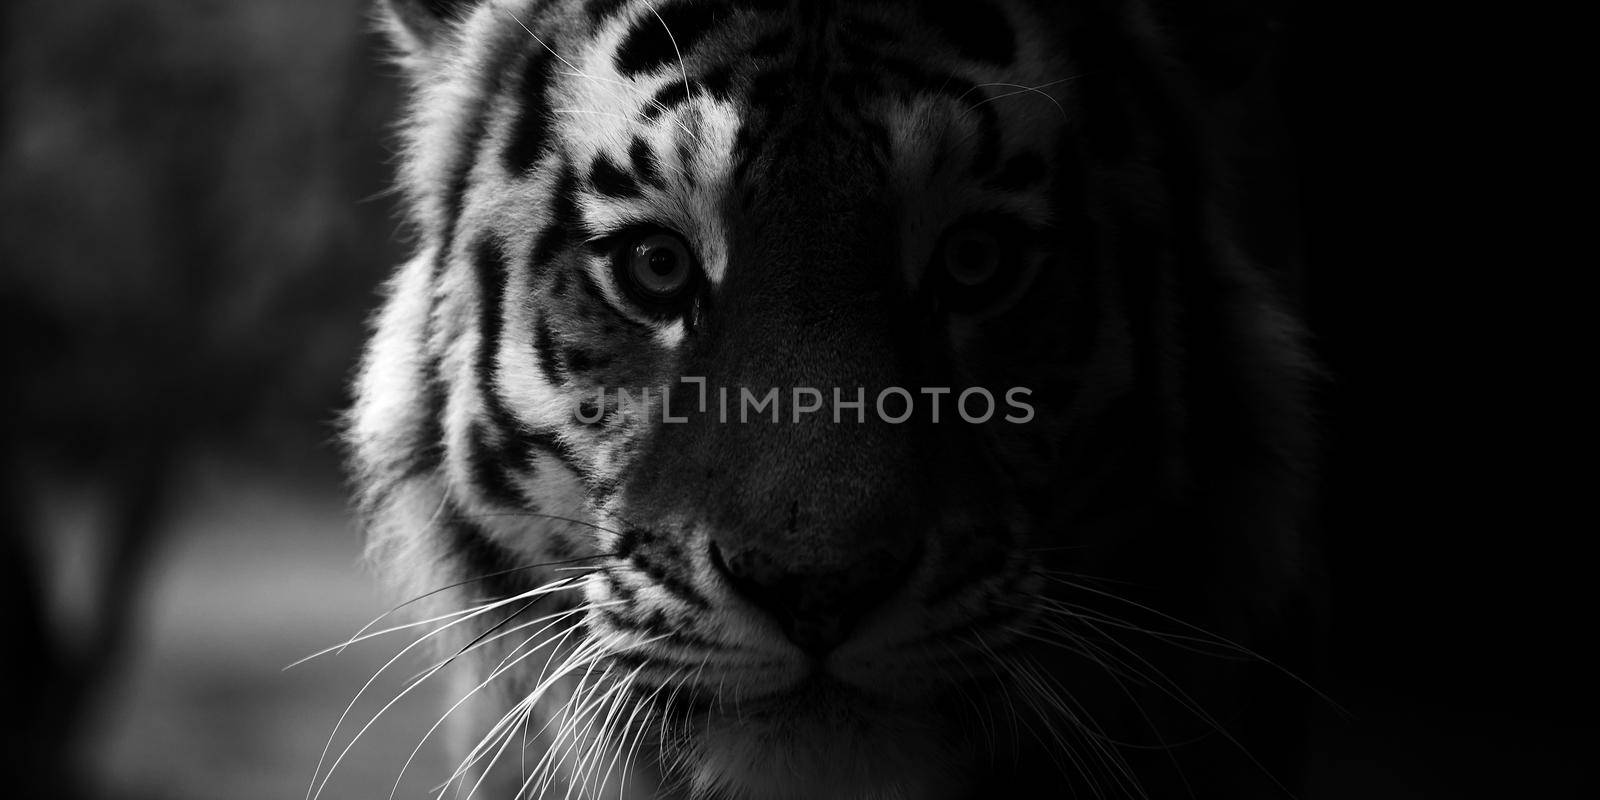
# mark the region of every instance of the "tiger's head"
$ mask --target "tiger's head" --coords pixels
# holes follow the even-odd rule
[[[1042,779],[1122,797],[1160,784],[1129,749],[1217,729],[1248,639],[1279,612],[1299,569],[1295,528],[1304,440],[1294,327],[1232,254],[1213,206],[1202,140],[1146,17],[1120,4],[796,0],[391,0],[387,18],[413,85],[402,176],[418,238],[417,256],[394,277],[358,382],[349,438],[372,550],[386,576],[411,594],[458,584],[431,599],[456,615],[438,638],[458,652],[478,709],[462,723],[464,776],[496,773],[485,753],[527,740],[526,774],[501,758],[504,796],[627,785],[650,796],[945,798]]]

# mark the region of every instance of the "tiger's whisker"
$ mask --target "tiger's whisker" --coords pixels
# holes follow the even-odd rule
[[[543,792],[570,755],[582,758],[576,751],[595,723],[595,716],[604,703],[608,701],[618,687],[614,686],[602,691],[598,687],[613,667],[608,663],[604,672],[596,682],[588,688],[588,693],[599,695],[588,700],[571,714],[556,735],[556,740],[568,742],[559,759],[550,765],[545,784],[539,787],[539,793]],[[577,698],[583,691],[593,665],[592,660],[580,685],[580,689],[573,694]],[[613,650],[617,644],[617,637],[611,636],[604,644],[603,652]],[[661,640],[664,635],[645,640],[633,646],[641,646]],[[540,771],[537,765],[534,772]]]
[[[682,77],[686,97],[692,95],[692,90],[687,73],[687,68],[675,36],[657,10],[653,3],[646,2],[646,7],[661,25],[673,47],[675,55],[678,61]]]
[[[326,786],[336,768],[360,737],[360,732],[343,750],[319,785],[317,781],[328,754],[343,722],[360,699],[382,674],[407,653],[429,639],[463,622],[532,595],[543,594],[568,588],[575,579],[563,579],[522,594],[477,607],[467,614],[462,615],[416,639],[383,664],[358,691],[339,717],[319,759],[312,781],[313,788],[308,788],[307,798],[315,800]],[[378,717],[374,717],[361,731],[367,730]]]
[[[1002,99],[1022,94],[1033,93],[1048,99],[1055,107],[1064,121],[1070,121],[1070,117],[1056,98],[1050,94],[1041,90],[1049,87],[1077,80],[1084,75],[1079,74],[1033,86],[1027,86],[1019,84],[999,82],[978,84],[965,92],[961,97],[979,88],[1004,87],[1018,90],[987,98],[969,106],[968,113],[980,106]]]
[[[531,37],[542,47],[553,56],[559,60],[570,69],[575,71],[580,72],[579,68],[552,48],[540,37],[535,33],[509,8],[505,8],[506,13]]]
[[[573,517],[518,509],[514,511],[480,512],[469,513],[460,511],[455,512],[453,519],[469,521],[485,519],[513,518],[518,519],[539,519],[563,522],[582,526],[594,530],[621,536],[623,532],[590,521]],[[602,557],[606,554],[594,554],[596,555],[569,559],[570,562],[590,558]],[[567,563],[565,562],[550,562],[554,563]]]
[[[619,723],[626,724],[624,718],[625,709],[631,706],[635,713],[638,709],[637,697],[631,705],[628,701],[639,672],[644,668],[642,664],[619,681],[619,687],[602,724],[598,738],[599,745],[592,753],[585,771],[584,785],[587,789],[592,779],[598,790],[603,790],[622,752],[619,742],[620,732],[626,732],[626,727],[619,728]],[[608,751],[612,755],[609,763],[604,762]]]
[[[591,780],[603,788],[609,769],[603,776],[599,771],[607,752],[612,750],[612,741],[617,721],[621,718],[622,710],[634,680],[644,665],[640,665],[630,673],[617,680],[606,706],[606,710],[594,738],[594,745],[587,750],[585,758],[580,760],[578,772],[582,777],[583,790],[579,797],[592,796]],[[613,756],[613,763],[620,752]]]
[[[1046,605],[1045,612],[1063,620],[1081,620],[1145,635],[1157,640],[1165,642],[1179,649],[1207,657],[1242,661],[1255,660],[1253,654],[1238,651],[1228,643],[1215,640],[1151,629],[1105,614],[1093,609],[1043,598]]]
[[[470,774],[481,763],[480,779],[493,770],[500,757],[495,743],[514,736],[520,729],[525,737],[530,735],[527,730],[531,720],[530,716],[536,705],[535,698],[529,697],[512,705],[490,727],[461,761],[447,781],[464,788]],[[533,738],[539,733],[532,733]]]
[[[1253,650],[1184,620],[1124,597],[1057,577],[1049,578],[1075,589],[1087,592],[1116,602],[1120,602],[1154,615],[1185,628],[1201,636],[1209,637],[1214,641],[1232,648],[1273,668],[1348,717],[1353,717],[1348,710],[1294,672]]]
[[[636,699],[634,711],[623,727],[624,732],[633,731],[632,742],[627,747],[626,754],[622,759],[620,766],[619,797],[625,795],[625,784],[643,739],[645,729],[650,726],[655,713],[655,704],[657,699],[682,668],[677,668],[665,681],[657,684],[650,694],[641,699]],[[633,722],[642,711],[644,715],[637,725]],[[608,781],[611,768],[608,768]]]
[[[580,668],[584,669],[586,678],[596,660],[604,656],[610,646],[606,640],[591,640],[578,646],[548,679],[541,681],[541,687],[529,693],[523,702],[530,703],[543,694],[543,689]],[[581,680],[563,705],[563,709],[551,715],[534,735],[541,736],[555,723],[582,701],[582,694],[586,689],[585,682]],[[547,784],[539,777],[547,772],[549,757],[556,747],[547,748],[545,755],[534,765],[519,794],[538,778],[541,786]],[[563,725],[559,725],[552,741],[562,742]]]
[[[587,612],[616,605],[622,601],[605,601],[607,602],[582,604],[551,613],[534,619],[517,624],[506,630],[495,633],[491,636],[485,635],[506,624],[512,619],[526,611],[531,605],[526,605],[503,620],[484,634],[480,634],[471,644],[458,649],[455,653],[419,672],[415,680],[424,679],[442,669],[461,656],[486,647],[496,641],[508,637],[535,625],[544,624],[538,633],[542,633],[552,627],[570,618],[581,615]]]
[[[429,677],[441,670],[454,660],[454,656],[437,664],[416,680],[406,686],[382,707],[356,734],[346,746],[329,770],[329,777],[359,740],[388,710],[402,699]],[[536,652],[545,645],[540,644],[527,653],[523,654],[510,664],[505,663],[506,659],[502,659],[502,666],[491,674],[489,679],[472,690],[454,706],[441,718],[440,722],[481,688],[515,664]],[[550,619],[546,629],[551,625],[557,624],[563,619],[588,610],[585,606],[574,609],[569,609],[526,624],[531,625],[536,624],[545,619]],[[537,633],[525,640],[523,645],[519,645],[519,649],[538,635]],[[508,635],[515,630],[504,632],[501,636]],[[394,789],[397,790],[399,783],[398,777]],[[430,729],[430,734],[437,726],[437,722],[435,727]],[[413,757],[417,751],[413,751]]]
[[[403,624],[353,637],[345,641],[310,654],[282,668],[285,671],[301,665],[324,655],[340,653],[351,645],[392,633],[425,626],[448,619],[464,617],[485,609],[492,601],[426,619]]]
[[[560,737],[567,745],[560,760],[553,767],[553,773],[559,774],[570,756],[574,763],[565,773],[566,790],[563,797],[570,798],[573,791],[579,787],[590,750],[595,746],[590,737],[590,733],[601,719],[612,696],[614,685],[607,683],[614,665],[608,662],[588,686],[587,694],[588,702],[572,717],[573,723]],[[592,673],[586,669],[585,682]]]
[[[1155,680],[1151,685],[1173,699],[1199,719],[1207,724],[1257,767],[1261,772],[1281,790],[1292,796],[1292,792],[1241,742],[1175,681],[1137,652],[1113,637],[1101,633],[1101,639],[1120,649],[1149,670],[1146,674]]]
[[[558,646],[566,634],[543,642],[527,653],[519,656],[520,650],[541,636],[553,626],[572,616],[619,602],[614,600],[612,603],[583,606],[556,613],[540,619],[519,625],[496,636],[496,638],[507,636],[545,620],[549,620],[544,627],[530,635],[510,651],[490,673],[489,677],[470,690],[445,711],[426,732],[403,764],[390,795],[392,800],[397,792],[406,770],[418,754],[425,743],[450,716],[480,690],[520,662],[548,644]]]
[[[1118,787],[1148,800],[1148,792],[1121,751],[1109,738],[1104,729],[1084,705],[1049,675],[1031,658],[1026,668],[1039,690],[1052,699],[1057,711],[1072,720],[1088,746],[1095,754],[1107,777]]]
[[[1056,767],[1063,774],[1075,774],[1088,779],[1092,775],[1074,743],[1047,717],[1041,716],[1038,719],[1051,741],[1047,742],[1026,718],[1022,719],[1022,724],[1039,744],[1045,747]],[[1018,675],[1016,666],[1006,662],[1002,667],[1027,691],[1037,691]],[[1098,797],[1102,795],[1096,782],[1089,787]],[[1062,763],[1059,756],[1064,756],[1071,766]],[[1050,749],[1053,742],[1058,751]]]
[[[612,553],[595,554],[595,555],[509,568],[456,582],[431,590],[392,607],[365,625],[342,644],[326,648],[286,666],[286,670],[328,653],[341,652],[351,645],[375,636],[419,626],[455,615],[469,613],[472,609],[452,612],[426,620],[393,627],[367,635],[367,631],[383,619],[416,602],[451,589],[518,572],[591,559],[614,557]]]
[[[600,701],[590,680],[596,662],[591,658],[584,664],[584,672],[560,714],[552,718],[561,720],[552,738],[553,744],[532,771],[541,777],[534,794],[543,797],[559,776],[561,766],[579,745],[575,735],[578,727],[588,718]],[[572,779],[568,776],[569,791]]]

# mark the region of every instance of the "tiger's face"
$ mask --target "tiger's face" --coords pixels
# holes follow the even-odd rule
[[[1139,346],[1160,347],[1148,305],[1170,234],[1139,113],[1085,88],[1070,21],[1023,3],[604,1],[594,2],[449,4],[394,3],[417,86],[404,169],[423,248],[394,283],[359,385],[352,434],[374,544],[397,582],[423,590],[465,579],[476,597],[511,598],[463,632],[501,706],[474,734],[491,742],[523,711],[544,727],[537,775],[506,785],[525,795],[568,783],[593,788],[631,776],[637,789],[732,797],[960,797],[1014,759],[1058,731],[1059,682],[1094,652],[1044,642],[1062,602],[1051,577],[1111,564],[1135,538],[1110,523],[1159,495],[1160,359],[1141,360]],[[1149,275],[1127,275],[1134,255],[1147,255]],[[1126,131],[1108,156],[1103,127]]]

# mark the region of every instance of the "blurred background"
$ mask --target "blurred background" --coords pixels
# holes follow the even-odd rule
[[[380,281],[405,252],[390,187],[399,80],[382,58],[363,0],[280,0],[267,4],[204,0],[94,0],[83,2],[8,2],[0,19],[0,208],[0,326],[6,379],[0,417],[3,567],[5,794],[18,797],[271,798],[303,797],[339,712],[400,644],[394,639],[283,671],[286,665],[350,635],[387,606],[359,561],[360,543],[346,512],[334,423]],[[397,706],[337,770],[327,797],[386,797],[400,764],[442,707],[425,696]],[[441,776],[436,751],[425,747],[409,774],[427,777],[402,796],[418,797]],[[369,693],[386,701],[417,665],[404,661]]]
[[[350,635],[387,605],[361,564],[338,466],[334,424],[379,282],[406,251],[390,186],[400,83],[370,28],[365,0],[76,0],[11,0],[0,13],[0,413],[0,613],[3,783],[7,796],[65,798],[288,798],[304,796],[341,711],[401,644],[395,639],[283,668]],[[1409,72],[1377,5],[1214,0],[1175,5],[1193,29],[1217,32],[1188,53],[1204,64],[1230,129],[1251,248],[1287,268],[1332,377],[1322,399],[1327,460],[1320,529],[1327,543],[1332,630],[1319,685],[1354,713],[1319,721],[1315,798],[1573,797],[1596,730],[1584,709],[1595,666],[1568,618],[1585,577],[1544,532],[1561,526],[1492,465],[1508,410],[1477,406],[1488,350],[1469,353],[1426,313],[1442,302],[1427,264],[1492,265],[1487,240],[1431,231],[1443,212],[1431,200],[1447,160],[1432,129],[1407,123],[1441,101]],[[383,798],[441,706],[422,690],[390,710],[339,765],[324,797]],[[365,693],[328,760],[419,664],[401,662]],[[422,797],[446,772],[441,753],[425,744],[400,785],[399,797]]]

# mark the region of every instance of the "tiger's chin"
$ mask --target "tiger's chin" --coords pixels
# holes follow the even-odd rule
[[[707,713],[702,719],[679,766],[693,796],[753,800],[809,800],[820,797],[841,800],[945,800],[965,796],[969,789],[965,754],[950,745],[951,734],[926,712],[874,703],[838,686],[819,684],[779,698],[737,708],[721,707]]]

